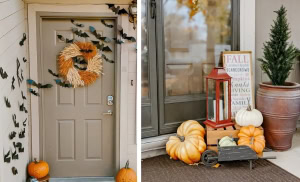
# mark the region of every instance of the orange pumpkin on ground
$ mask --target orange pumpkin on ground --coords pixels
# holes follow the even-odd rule
[[[172,159],[177,160],[179,159],[187,164],[193,164],[199,162],[201,158],[201,154],[205,151],[206,147],[206,145],[204,139],[203,139],[205,132],[204,128],[196,121],[190,120],[181,124],[179,128],[177,130],[177,136],[171,136],[168,141],[166,145],[166,150],[168,154]]]
[[[238,135],[239,139],[238,141],[238,145],[246,145],[253,149],[256,153],[262,153],[265,147],[265,138],[263,134],[263,130],[260,129],[255,127],[252,125],[249,126],[245,126],[241,128],[239,133]]]
[[[41,161],[37,161],[35,158],[34,161],[29,164],[27,168],[28,172],[30,176],[35,178],[38,179],[42,178],[48,175],[49,171],[49,166],[47,162],[40,160]]]
[[[116,182],[137,182],[137,177],[135,171],[133,169],[129,168],[129,161],[127,161],[125,167],[121,169],[120,170],[117,174],[116,178]]]

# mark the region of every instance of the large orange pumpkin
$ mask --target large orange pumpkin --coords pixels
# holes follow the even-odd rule
[[[116,182],[137,182],[137,177],[135,171],[133,169],[129,168],[129,161],[127,161],[125,167],[121,169],[120,170],[117,174],[116,178]]]
[[[205,151],[206,147],[206,145],[204,139],[203,139],[205,132],[204,128],[196,121],[190,120],[181,124],[179,128],[177,130],[177,136],[171,136],[168,141],[166,145],[166,150],[168,154],[172,159],[177,160],[179,159],[187,164],[193,164],[199,162],[201,158],[201,154]]]
[[[34,161],[29,164],[27,168],[28,172],[30,176],[35,178],[38,179],[42,178],[48,175],[49,171],[49,166],[47,162],[40,160],[41,161],[37,161],[35,158]]]
[[[246,126],[241,128],[239,133],[238,135],[239,139],[238,141],[238,145],[246,145],[253,149],[256,153],[261,153],[265,147],[265,139],[263,134],[263,130],[260,129],[255,127],[252,125],[248,126]]]

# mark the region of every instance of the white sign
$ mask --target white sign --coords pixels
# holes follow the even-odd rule
[[[224,52],[223,53],[223,65],[227,73],[232,77],[231,86],[231,105],[232,117],[235,117],[236,113],[242,108],[246,108],[248,105],[248,100],[249,100],[251,107],[254,108],[254,91],[252,67],[252,60],[251,51],[226,51]]]

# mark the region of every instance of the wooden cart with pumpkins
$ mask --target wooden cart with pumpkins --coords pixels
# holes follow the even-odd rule
[[[254,150],[253,150],[248,146],[244,145],[236,146],[226,146],[222,147],[218,145],[218,152],[217,152],[213,150],[207,150],[202,154],[201,159],[202,163],[207,166],[213,166],[219,162],[236,161],[248,160],[250,164],[250,169],[253,169],[253,160],[262,159],[276,159],[276,157],[275,156],[265,157],[259,157]],[[237,142],[239,138],[234,138],[234,141]],[[219,143],[219,139],[218,142],[216,143]]]

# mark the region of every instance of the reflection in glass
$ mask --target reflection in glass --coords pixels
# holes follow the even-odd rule
[[[149,71],[148,52],[148,43],[147,24],[147,0],[142,0],[142,8],[141,13],[142,11],[141,20],[141,26],[142,24],[141,31],[141,50],[142,54],[141,57],[142,65],[142,71],[141,69],[142,75],[142,97],[145,98],[149,98]]]
[[[220,52],[226,50],[231,50],[231,0],[163,0],[164,18],[164,39],[165,49],[164,53],[165,59],[165,96],[179,96],[205,93],[205,76],[210,73],[213,68],[219,64]]]

